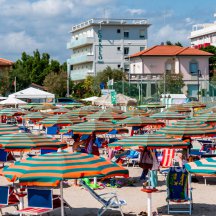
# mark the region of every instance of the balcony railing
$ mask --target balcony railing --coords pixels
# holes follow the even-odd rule
[[[94,74],[93,70],[87,69],[86,70],[82,69],[83,70],[72,70],[70,74],[71,75],[71,79],[76,81],[79,80],[83,80],[87,77],[85,76],[92,75]]]
[[[68,63],[72,65],[85,63],[88,62],[93,62],[94,60],[94,55],[91,53],[88,54],[79,56],[71,56],[71,57],[68,61]]]
[[[134,81],[138,81],[143,80],[143,81],[147,80],[145,81],[149,80],[153,80],[157,81],[155,80],[160,80],[163,75],[164,74],[137,74],[129,73],[126,75],[128,80]]]
[[[68,43],[67,44],[67,49],[71,49],[80,47],[85,46],[89,44],[93,44],[94,42],[94,38],[92,37],[81,37],[77,39],[70,39],[72,40]]]

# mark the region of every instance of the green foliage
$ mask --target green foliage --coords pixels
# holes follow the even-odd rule
[[[66,95],[67,91],[67,72],[63,71],[58,72],[60,73],[53,72],[49,73],[46,77],[43,84],[47,89],[50,92],[54,94],[58,97],[64,97]]]
[[[182,92],[182,90],[181,90],[184,86],[185,85],[183,79],[183,75],[181,73],[177,74],[168,73],[164,76],[166,77],[162,76],[162,80],[159,83],[158,89],[159,93],[160,94],[164,93],[177,94],[181,94]],[[165,84],[165,93],[164,90],[164,82]]]
[[[21,58],[22,59],[17,60],[14,65],[9,77],[10,83],[14,83],[13,82],[16,76],[17,82],[17,91],[21,90],[28,87],[31,83],[35,83],[39,85],[43,85],[46,76],[52,72],[55,73],[59,73],[62,71],[66,71],[67,66],[65,62],[62,66],[57,60],[54,60],[50,59],[50,55],[48,53],[44,53],[40,54],[41,53],[37,50],[33,52],[33,55],[29,55],[25,52],[22,53]],[[11,92],[14,92],[14,86],[10,85],[9,87]]]
[[[170,41],[166,41],[166,45],[173,45],[183,47],[181,43],[179,41],[175,43],[173,43]]]
[[[11,71],[8,69],[3,69],[5,70],[0,70],[0,95],[7,95],[9,92],[8,91],[10,87],[10,75]]]

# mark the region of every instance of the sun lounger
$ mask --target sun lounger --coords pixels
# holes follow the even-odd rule
[[[19,200],[15,195],[14,192],[14,187],[8,186],[0,186],[0,211],[2,215],[2,208],[8,207],[11,206],[15,206],[18,210]]]
[[[61,201],[59,196],[57,195],[53,195],[51,189],[44,189],[28,188],[27,193],[28,206],[27,207],[16,211],[15,213],[19,214],[32,215],[40,215],[52,212],[57,210],[61,208]]]
[[[124,200],[119,200],[116,194],[117,193],[110,193],[98,194],[92,189],[83,181],[81,179],[80,183],[95,199],[103,205],[98,211],[98,214],[96,215],[100,216],[105,213],[106,210],[111,209],[119,209],[119,212],[120,210],[122,216],[124,216],[122,209],[122,206],[126,205],[126,201]]]

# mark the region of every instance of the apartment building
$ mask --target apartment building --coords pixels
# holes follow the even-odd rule
[[[199,49],[203,47],[206,47],[210,45],[216,46],[216,22],[212,23],[199,24],[193,25],[191,35],[190,33],[191,46],[195,48]],[[214,16],[216,17],[216,13]]]
[[[131,54],[147,49],[148,32],[148,28],[150,25],[146,19],[107,19],[95,18],[76,25],[72,27],[71,34],[71,39],[69,43],[67,43],[67,49],[71,49],[71,57],[67,61],[68,68],[68,72],[72,80],[76,81],[83,80],[88,75],[96,75],[100,71],[104,70],[108,65],[112,68],[117,68],[127,72],[129,71],[129,58],[125,58]]]

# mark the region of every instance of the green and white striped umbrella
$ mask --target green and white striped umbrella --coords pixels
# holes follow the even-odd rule
[[[191,112],[190,108],[186,107],[185,107],[182,105],[174,105],[170,107],[169,106],[168,111],[182,113],[187,113]]]
[[[60,130],[60,133],[66,133],[72,131],[73,131],[74,134],[90,134],[93,132],[95,132],[97,134],[102,134],[107,133],[113,130],[114,129],[118,131],[120,133],[127,133],[128,131],[128,130],[113,124],[109,122],[93,121],[89,121],[91,122],[86,122],[78,124],[73,126],[65,127],[65,128]]]
[[[34,121],[38,121],[45,118],[52,116],[51,114],[39,112],[32,112],[28,114],[24,116],[23,115],[23,119],[29,119]]]
[[[216,113],[204,113],[206,114],[202,114],[198,116],[192,118],[192,119],[203,122],[208,123],[216,123]]]
[[[12,108],[6,108],[8,109],[4,109],[0,110],[0,116],[4,115],[8,116],[21,115],[27,113],[27,111],[24,111],[20,109]]]
[[[151,115],[150,118],[152,118],[162,120],[175,120],[184,119],[188,117],[188,116],[185,115],[177,112],[164,111],[166,112],[161,112]]]
[[[186,119],[188,120],[180,120],[175,123],[171,125],[169,125],[159,130],[157,133],[164,134],[175,137],[190,137],[215,136],[216,134],[216,128],[215,128],[210,125],[200,122],[196,120]]]
[[[94,111],[89,110],[85,109],[87,110],[83,109],[76,109],[74,110],[73,110],[67,113],[68,116],[79,117],[80,117],[80,118],[94,113]]]
[[[195,101],[194,101],[187,103],[183,104],[184,107],[193,108],[202,108],[206,107],[206,104],[204,104],[200,102],[196,101],[198,102]]]
[[[0,148],[4,149],[7,151],[28,151],[32,149],[42,149],[40,148],[47,149],[56,149],[68,146],[66,144],[61,142],[57,140],[54,140],[50,138],[44,136],[40,136],[27,133],[19,133],[17,134],[9,134],[0,136]]]
[[[150,114],[149,113],[142,110],[131,110],[124,113],[124,115],[128,117],[143,116],[149,116]]]
[[[168,137],[164,136],[166,135],[154,134],[145,134],[143,135],[138,135],[130,137],[108,144],[109,147],[120,147],[125,148],[136,147],[141,146],[139,147],[158,148],[187,148],[189,145],[189,143],[184,141]]]
[[[47,127],[49,126],[58,125],[71,125],[83,122],[81,119],[67,115],[68,114],[63,114],[65,115],[55,115],[44,119],[40,121],[40,125],[41,124]]]
[[[109,120],[109,121],[116,120],[121,120],[126,118],[128,117],[122,114],[119,114],[111,112],[107,112],[106,110],[104,111],[100,111],[96,113],[86,116],[87,119],[95,119],[104,121]]]
[[[144,117],[140,116],[141,117],[135,117],[127,118],[123,120],[117,122],[118,125],[123,125],[131,127],[132,126],[140,126],[155,125],[159,125],[164,126],[164,123],[148,117]]]
[[[209,158],[205,158],[192,162],[185,164],[185,167],[189,173],[198,174],[196,175],[212,176],[216,176],[216,157],[211,157]]]
[[[14,126],[6,124],[0,124],[0,135],[12,134],[19,133],[19,128],[16,126]]]

